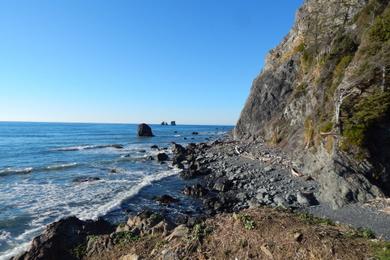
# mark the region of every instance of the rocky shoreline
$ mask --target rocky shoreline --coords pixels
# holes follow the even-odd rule
[[[293,214],[308,212],[320,217],[329,217],[336,221],[356,227],[372,228],[380,238],[390,239],[390,218],[385,212],[380,212],[386,205],[374,209],[372,205],[365,206],[358,204],[334,212],[326,203],[318,201],[319,183],[311,177],[302,175],[297,167],[281,152],[268,146],[263,142],[244,143],[235,141],[227,135],[224,139],[206,143],[195,144],[191,143],[186,147],[173,143],[171,148],[172,152],[171,158],[162,150],[157,156],[157,160],[163,163],[169,163],[181,169],[180,177],[191,182],[182,190],[183,194],[193,197],[203,203],[203,213],[194,215],[190,211],[174,219],[146,209],[116,227],[102,220],[96,222],[79,220],[73,217],[67,218],[48,226],[45,232],[33,240],[32,245],[29,251],[12,259],[50,259],[54,255],[59,259],[77,259],[100,255],[115,248],[118,239],[131,240],[148,235],[161,234],[165,237],[175,237],[179,233],[187,233],[197,225],[222,214],[237,213],[247,210],[251,210],[273,208],[282,209]],[[154,199],[163,205],[174,207],[178,200],[164,193]],[[365,219],[365,225],[360,225],[359,219]],[[100,238],[95,241],[91,242],[91,237]],[[359,217],[353,214],[359,211]],[[168,257],[162,259],[177,259]]]

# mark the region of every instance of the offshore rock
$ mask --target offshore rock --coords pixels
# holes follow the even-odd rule
[[[138,130],[137,132],[139,137],[152,137],[154,136],[152,132],[152,130],[150,126],[144,123],[143,123],[139,125],[138,126]]]

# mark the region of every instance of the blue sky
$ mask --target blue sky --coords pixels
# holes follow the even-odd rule
[[[292,26],[297,8],[302,4],[302,0],[107,0],[35,0],[0,0],[0,121],[110,122],[137,123],[143,121],[151,123],[174,120],[184,124],[235,124],[249,92],[252,81],[261,70],[266,53],[280,42]]]

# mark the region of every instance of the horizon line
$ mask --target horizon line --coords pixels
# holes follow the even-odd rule
[[[130,123],[122,122],[90,122],[70,121],[67,122],[63,121],[31,121],[5,120],[0,120],[0,123],[39,123],[68,124],[107,124],[128,125],[138,125],[144,123],[152,125],[161,125],[161,123],[148,123],[144,122],[134,123],[128,122]],[[235,124],[198,124],[193,123],[189,124],[187,123],[181,124],[176,122],[176,126],[231,126],[235,127]],[[169,124],[165,126],[173,126]]]

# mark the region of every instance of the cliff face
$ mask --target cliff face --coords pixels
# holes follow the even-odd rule
[[[390,63],[390,9],[388,0],[306,0],[296,14],[296,23],[280,45],[269,52],[263,70],[253,83],[251,91],[234,132],[236,138],[247,140],[262,138],[271,144],[282,148],[291,155],[306,175],[311,175],[319,181],[322,187],[320,198],[339,206],[351,201],[362,201],[385,194],[390,195]]]

